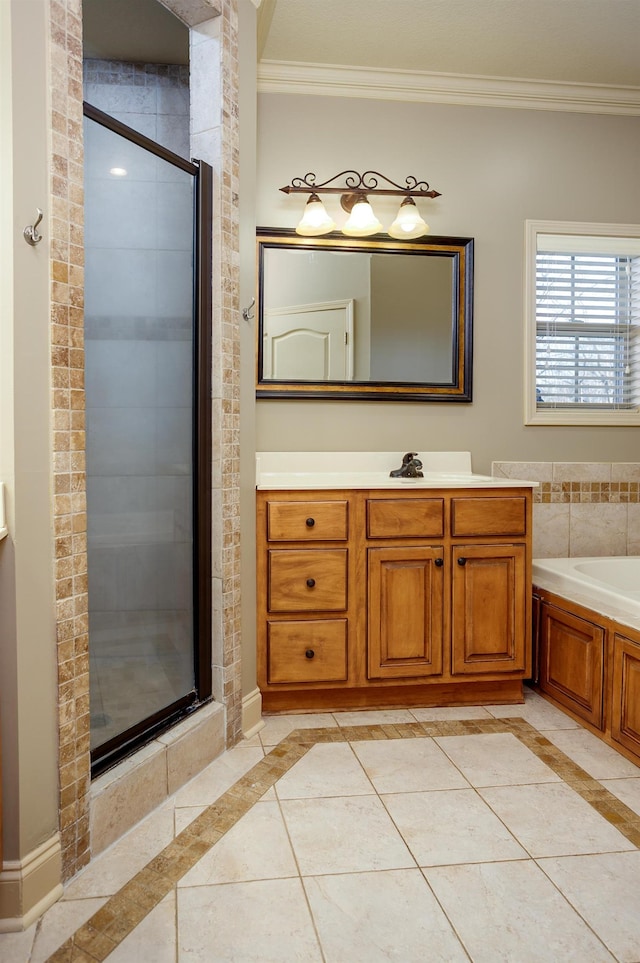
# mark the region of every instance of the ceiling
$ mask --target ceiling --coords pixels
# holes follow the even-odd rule
[[[271,23],[261,46],[261,59],[495,77],[553,81],[557,82],[640,86],[640,0],[263,0],[258,18]]]
[[[113,60],[135,63],[187,64],[189,52],[189,29],[157,0],[82,0],[83,26],[83,51],[85,58]]]
[[[259,60],[488,77],[552,81],[558,83],[640,86],[640,0],[261,0],[258,13]],[[122,59],[135,62],[188,63],[188,31],[158,0],[83,0],[85,54],[91,57]]]

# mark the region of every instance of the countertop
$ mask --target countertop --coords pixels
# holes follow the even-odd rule
[[[501,478],[475,473],[471,469],[471,457],[469,452],[431,452],[417,453],[423,465],[423,478],[390,477],[390,471],[400,468],[404,452],[259,452],[256,456],[256,489],[261,490],[382,489],[402,491],[420,489],[476,489],[529,488],[539,487],[537,481]]]

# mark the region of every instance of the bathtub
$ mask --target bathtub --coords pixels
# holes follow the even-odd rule
[[[620,557],[589,557],[534,559],[532,570],[534,585],[583,604],[592,609],[615,618],[626,615],[633,625],[640,619],[640,556],[624,556]]]

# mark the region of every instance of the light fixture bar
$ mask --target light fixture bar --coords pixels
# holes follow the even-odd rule
[[[306,236],[320,236],[333,230],[335,225],[321,203],[320,194],[340,195],[341,206],[351,216],[340,230],[348,236],[363,237],[378,233],[384,229],[374,213],[368,195],[402,196],[403,200],[399,212],[389,230],[390,236],[408,240],[421,236],[429,231],[429,227],[419,215],[413,197],[433,198],[441,196],[439,192],[432,189],[426,181],[419,181],[412,175],[408,176],[404,185],[400,185],[376,171],[368,170],[361,174],[353,170],[345,170],[324,182],[316,183],[316,173],[310,172],[303,177],[295,177],[290,184],[279,189],[286,194],[308,194],[309,198],[305,212],[296,229],[297,233]]]
[[[321,183],[316,183],[316,173],[309,172],[303,178],[295,177],[290,184],[279,189],[286,194],[309,193],[343,194],[348,192],[394,196],[427,197],[433,198],[441,196],[440,192],[434,191],[426,181],[419,181],[411,175],[406,178],[406,184],[402,186],[376,171],[366,171],[362,174],[351,170],[346,170]],[[341,178],[345,178],[343,186],[329,186]],[[392,186],[379,186],[379,179]]]

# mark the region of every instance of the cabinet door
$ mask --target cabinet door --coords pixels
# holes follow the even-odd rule
[[[599,728],[603,728],[603,698],[604,632],[602,628],[589,621],[544,602],[541,604],[539,632],[540,687],[558,702]]]
[[[442,674],[443,618],[443,547],[382,548],[368,549],[369,586],[368,633],[368,674],[370,679],[401,678],[419,678]]]
[[[611,737],[640,757],[640,644],[616,633],[614,637],[613,677],[611,715]]]
[[[524,544],[510,545],[475,545],[455,546],[452,551],[452,670],[454,674],[505,673],[525,672],[527,665],[526,613],[527,603],[525,592],[526,553]]]

